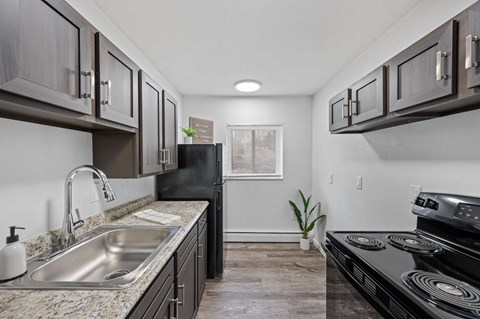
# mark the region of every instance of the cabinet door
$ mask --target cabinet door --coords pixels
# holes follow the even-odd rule
[[[147,75],[142,71],[140,71],[140,158],[140,171],[143,175],[147,174],[158,173],[163,170],[163,165],[161,161],[161,153],[163,137],[162,124],[163,126],[162,99],[162,88],[157,84]]]
[[[197,292],[197,271],[196,267],[197,251],[197,245],[195,244],[191,250],[183,266],[179,272],[177,277],[178,291],[177,289],[179,306],[178,309],[178,319],[193,319],[197,308],[197,302],[196,298]]]
[[[31,98],[85,114],[92,114],[94,85],[93,42],[93,31],[89,23],[63,1],[59,0],[9,0],[0,2],[0,89],[6,91]]]
[[[163,120],[164,138],[163,143],[165,151],[165,157],[166,162],[164,167],[165,171],[173,170],[178,168],[178,149],[177,134],[178,136],[177,127],[177,103],[175,99],[168,93],[164,91],[163,108]]]
[[[351,125],[350,108],[350,89],[348,89],[338,94],[329,101],[329,130],[332,131],[349,126]]]
[[[456,21],[451,21],[443,25],[408,48],[389,61],[390,67],[390,111],[397,111],[426,102],[451,95],[456,93]]]
[[[97,87],[97,116],[103,119],[137,128],[138,126],[138,76],[139,70],[138,66],[121,51],[106,38],[102,34],[96,33],[96,44],[97,76],[99,84]]]
[[[385,76],[386,74],[384,65],[375,70],[359,81],[352,85],[351,92],[352,124],[359,123],[386,115],[386,97]]]
[[[198,278],[198,282],[197,289],[198,287],[197,296],[197,304],[200,305],[205,284],[207,276],[207,239],[206,226],[200,234],[198,238]]]
[[[463,35],[465,38],[465,67],[467,70],[467,87],[472,88],[480,85],[480,4],[476,4],[468,9],[468,15],[467,30],[465,35]]]
[[[135,319],[139,319],[168,318],[175,313],[174,309],[176,304],[176,299],[174,299],[175,290],[174,279],[174,260],[172,257],[170,260],[154,280],[130,313],[126,318]],[[170,316],[163,317],[168,314]]]
[[[167,294],[158,308],[157,312],[153,315],[152,319],[169,319],[173,318],[175,313],[174,302],[175,302],[174,295],[174,288],[175,288],[174,284],[172,284]]]

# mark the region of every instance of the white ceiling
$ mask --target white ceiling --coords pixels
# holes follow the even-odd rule
[[[233,90],[233,83],[242,79],[256,79],[263,83],[262,89],[253,95],[312,95],[327,81],[422,0],[204,0],[94,0],[98,5],[124,33],[183,95],[244,95]]]

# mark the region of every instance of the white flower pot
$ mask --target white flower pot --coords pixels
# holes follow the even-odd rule
[[[192,139],[194,138],[185,136],[184,139],[184,144],[192,144]]]
[[[310,248],[310,238],[306,239],[305,239],[301,237],[300,238],[300,248],[303,250],[309,250]]]

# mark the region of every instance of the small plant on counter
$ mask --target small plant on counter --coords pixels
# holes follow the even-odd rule
[[[192,127],[181,127],[181,130],[184,134],[185,132],[186,137],[192,137],[196,136],[196,130]]]
[[[301,190],[299,190],[302,200],[304,208],[302,213],[297,206],[293,201],[289,200],[290,205],[294,212],[299,225],[299,227],[302,232],[302,239],[309,239],[308,235],[311,230],[313,230],[316,220],[323,220],[327,215],[322,214],[314,218],[310,223],[309,221],[313,213],[317,207],[320,207],[320,202],[318,202],[310,209],[309,209],[311,197],[305,198],[305,197]]]

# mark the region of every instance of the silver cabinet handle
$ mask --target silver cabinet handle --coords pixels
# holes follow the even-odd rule
[[[166,164],[170,164],[171,162],[171,150],[169,149],[165,149],[166,154],[167,154],[165,162]]]
[[[168,163],[167,160],[167,150],[165,149],[161,150],[163,151],[163,164],[167,164]]]
[[[479,62],[473,61],[473,43],[478,41],[480,37],[476,36],[468,35],[466,38],[466,52],[465,65],[465,69],[476,68],[479,66]]]
[[[348,118],[349,109],[348,108],[349,108],[349,104],[343,104],[342,107],[342,118],[344,119]],[[345,113],[345,107],[347,107],[347,111],[346,116]]]
[[[448,53],[443,51],[438,51],[436,54],[436,80],[439,81],[448,79],[448,75],[444,74],[443,71],[443,59],[448,56]]]
[[[353,115],[357,116],[358,110],[358,102],[355,100],[350,100],[350,109],[351,115]],[[352,106],[355,105],[355,107]]]
[[[90,91],[89,93],[85,93],[81,96],[84,98],[88,98],[90,99],[95,100],[95,72],[92,70],[88,71],[86,71],[82,72],[82,75],[88,77],[89,75],[90,79]]]
[[[177,319],[178,317],[178,312],[179,310],[178,305],[179,301],[178,303],[178,298],[174,298],[176,299],[171,299],[168,301],[176,303],[175,304],[175,317],[170,317],[170,319],[174,318]]]
[[[203,244],[199,244],[198,247],[201,248],[202,252],[202,255],[199,254],[198,258],[201,259],[203,258],[203,247],[204,245]]]
[[[165,164],[165,151],[166,150],[162,149],[160,150],[159,151],[159,163],[161,164]]]
[[[182,306],[184,305],[185,293],[185,284],[181,284],[183,285],[178,285],[178,288],[181,289],[182,289],[182,301],[178,301],[178,303],[181,307]]]
[[[101,85],[106,85],[107,87],[107,100],[102,100],[101,103],[103,105],[107,105],[111,106],[112,104],[111,92],[112,86],[112,82],[109,80],[105,81],[100,81]]]

